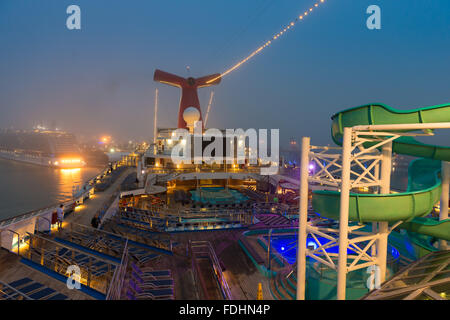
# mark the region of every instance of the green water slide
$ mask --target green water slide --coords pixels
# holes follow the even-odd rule
[[[391,194],[350,194],[349,217],[350,221],[367,222],[374,222],[385,221],[390,222],[405,221],[400,227],[410,231],[450,241],[450,219],[439,221],[424,217],[432,211],[434,205],[439,201],[441,193],[441,186],[440,175],[441,161],[450,161],[450,147],[425,144],[410,137],[401,137],[393,141],[393,152],[423,158],[411,162],[408,171],[408,187],[406,192]],[[333,141],[342,146],[343,128],[360,125],[434,123],[445,122],[450,122],[450,104],[427,107],[408,111],[397,110],[382,104],[371,104],[345,110],[333,115],[331,129]],[[337,220],[339,217],[340,193],[336,191],[314,191],[312,202],[314,210],[324,216]]]

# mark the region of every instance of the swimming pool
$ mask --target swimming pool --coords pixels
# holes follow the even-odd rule
[[[278,253],[282,255],[289,264],[295,264],[297,257],[297,246],[298,240],[297,235],[277,235],[271,237],[271,245]],[[388,260],[391,259],[396,260],[399,256],[399,251],[394,247],[388,244],[388,253],[389,255]],[[319,245],[312,237],[308,236],[307,239],[307,247],[317,248]],[[322,245],[327,243],[331,241],[331,240],[321,237],[316,237]],[[337,245],[333,247],[328,249],[327,248],[327,252],[334,253],[338,253],[339,249]],[[347,254],[355,254],[355,250],[347,249]],[[268,236],[264,236],[265,240],[268,241]]]
[[[230,204],[235,203],[235,204],[244,202],[248,200],[248,197],[247,197],[237,190],[233,189],[226,189],[222,187],[208,187],[204,188],[200,188],[200,190],[195,189],[190,191],[192,200],[196,202],[199,202],[211,204]]]

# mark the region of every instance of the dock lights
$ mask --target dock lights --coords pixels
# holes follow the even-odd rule
[[[77,164],[82,162],[82,160],[80,159],[62,159],[61,162],[63,164]],[[58,165],[58,161],[57,162],[56,160],[55,165]]]

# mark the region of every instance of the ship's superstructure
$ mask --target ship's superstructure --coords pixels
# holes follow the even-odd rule
[[[44,166],[48,166],[62,168],[75,168],[84,166],[85,162],[83,160],[77,143],[76,138],[73,134],[57,130],[46,130],[36,129],[31,131],[21,130],[0,130],[0,157],[6,159],[30,163]]]

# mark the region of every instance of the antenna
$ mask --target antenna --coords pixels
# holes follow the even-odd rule
[[[205,118],[204,127],[206,128],[207,123],[209,114],[211,107],[213,99],[214,93],[214,91],[211,91],[210,97],[207,109]]]
[[[154,110],[154,135],[153,140],[154,144],[156,144],[157,132],[157,118],[158,100],[158,90],[156,87],[155,91],[155,95]]]

